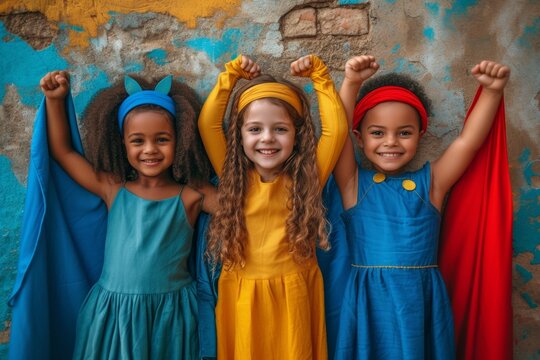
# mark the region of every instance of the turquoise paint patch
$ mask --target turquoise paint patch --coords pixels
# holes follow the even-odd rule
[[[85,68],[84,79],[80,79],[81,83],[79,84],[80,92],[74,96],[74,102],[76,111],[79,118],[86,108],[96,93],[101,90],[111,86],[107,74],[100,68],[94,65],[89,65]]]
[[[424,37],[430,42],[433,42],[435,38],[435,33],[433,28],[429,27],[425,28],[424,27],[423,33]]]
[[[78,32],[84,32],[84,28],[83,28],[79,26],[69,24],[65,23],[59,23],[58,26],[60,30],[72,30]]]
[[[446,66],[444,70],[445,72],[445,74],[442,81],[447,83],[452,81],[451,70],[450,66]]]
[[[338,5],[356,5],[360,4],[367,3],[370,1],[368,0],[339,0],[338,3]]]
[[[443,21],[446,26],[452,29],[456,29],[452,21],[453,19],[467,15],[468,9],[478,4],[478,0],[455,0],[450,8],[445,10]]]
[[[400,44],[396,44],[391,50],[391,53],[394,54],[398,53],[398,50],[399,52],[401,46]]]
[[[42,96],[39,86],[40,79],[49,71],[61,69],[68,69],[69,65],[59,54],[54,44],[41,50],[35,50],[23,40],[7,31],[4,26],[3,22],[0,22],[0,58],[0,67],[2,70],[2,75],[0,78],[0,103],[3,102],[7,85],[14,85],[24,105],[37,108],[41,100]]]
[[[165,59],[167,58],[167,53],[165,50],[161,49],[155,49],[146,54],[146,57],[150,59],[156,63],[158,65],[165,65],[169,62]]]
[[[201,37],[192,39],[185,41],[173,41],[173,44],[178,47],[186,46],[198,51],[205,52],[210,58],[212,62],[216,62],[223,63],[236,57],[240,52],[248,54],[254,53],[262,30],[262,26],[258,24],[252,24],[245,28],[239,29],[233,28],[225,30],[220,38]]]
[[[516,270],[525,283],[526,283],[532,279],[532,273],[520,265],[518,264],[516,264]]]
[[[0,190],[0,222],[0,269],[3,269],[0,273],[0,300],[0,331],[6,331],[6,323],[11,317],[11,311],[7,305],[7,300],[11,292],[16,279],[20,231],[23,214],[25,194],[25,189],[17,180],[12,170],[10,160],[6,157],[0,156]]]
[[[144,65],[140,63],[128,63],[124,65],[124,72],[129,73],[136,73],[140,72],[144,69]]]
[[[306,94],[310,95],[314,92],[314,88],[312,83],[310,83],[306,84],[303,88],[303,89],[306,93]]]
[[[428,10],[430,14],[434,16],[439,16],[440,6],[438,3],[430,2],[426,2],[425,5],[426,9]]]
[[[533,309],[537,307],[539,307],[538,306],[531,297],[528,293],[521,293],[522,298],[525,300],[530,308]]]
[[[514,256],[523,253],[533,253],[533,258],[530,264],[540,264],[540,252],[537,248],[540,243],[540,221],[538,211],[540,195],[540,189],[532,187],[532,178],[535,176],[540,176],[540,173],[536,173],[533,168],[533,164],[538,164],[540,160],[534,160],[530,159],[532,152],[528,149],[524,149],[522,153],[519,157],[525,180],[525,184],[520,189],[519,203],[520,205],[519,210],[514,214],[513,231],[513,250]]]
[[[386,0],[385,2],[389,4],[395,4],[396,0]]]
[[[394,71],[400,73],[406,73],[412,76],[417,76],[421,74],[420,70],[419,70],[411,63],[405,58],[400,57],[395,59],[396,64],[393,70]],[[383,65],[380,62],[379,65]]]
[[[517,40],[519,46],[531,49],[535,46],[535,40],[538,45],[538,39],[540,31],[540,17],[536,18],[530,26],[526,26],[523,30],[523,32]]]

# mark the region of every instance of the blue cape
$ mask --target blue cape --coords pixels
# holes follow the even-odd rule
[[[91,286],[101,274],[106,227],[107,209],[101,199],[83,189],[69,177],[49,155],[47,137],[45,101],[42,101],[36,116],[31,148],[24,215],[20,243],[20,254],[16,282],[8,304],[13,307],[9,352],[9,359],[71,359],[74,345],[76,320],[79,308]],[[72,99],[70,95],[66,100],[66,108],[69,120],[73,147],[82,154],[82,147]]]

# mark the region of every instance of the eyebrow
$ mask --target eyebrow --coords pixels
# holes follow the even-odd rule
[[[166,131],[162,131],[155,134],[154,135],[154,136],[165,135],[173,136],[170,132]],[[134,137],[137,136],[144,136],[144,134],[139,132],[135,132],[137,133],[132,133],[128,134],[128,138]]]
[[[372,129],[370,128],[386,129],[387,127],[380,125],[372,125],[368,126],[367,130]],[[405,125],[400,127],[397,129],[414,128],[415,128],[414,125]]]

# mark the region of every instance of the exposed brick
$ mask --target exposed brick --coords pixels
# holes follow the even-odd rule
[[[312,8],[304,8],[302,9],[294,10],[286,14],[282,19],[282,29],[284,37],[304,37],[315,36],[317,32],[316,23],[316,10]]]
[[[358,35],[367,34],[369,30],[369,24],[368,9],[330,8],[318,10],[318,18],[322,34],[341,35]]]

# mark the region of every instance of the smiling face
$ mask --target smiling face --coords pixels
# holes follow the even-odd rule
[[[414,108],[406,104],[399,102],[384,102],[377,105],[368,111],[360,124],[360,131],[354,131],[359,144],[368,160],[372,163],[377,171],[391,175],[399,174],[403,169],[415,156],[420,136],[420,131],[418,114]]]
[[[170,117],[161,111],[139,111],[128,115],[124,124],[124,142],[128,160],[131,166],[137,171],[139,178],[169,177],[171,173],[170,170],[174,160],[176,141],[175,131]]]
[[[260,99],[252,102],[245,111],[243,118],[243,123],[241,128],[242,144],[244,152],[253,163],[262,180],[266,182],[272,181],[281,171],[286,161],[291,155],[294,150],[296,130],[289,114],[284,107],[276,104],[267,99]]]

